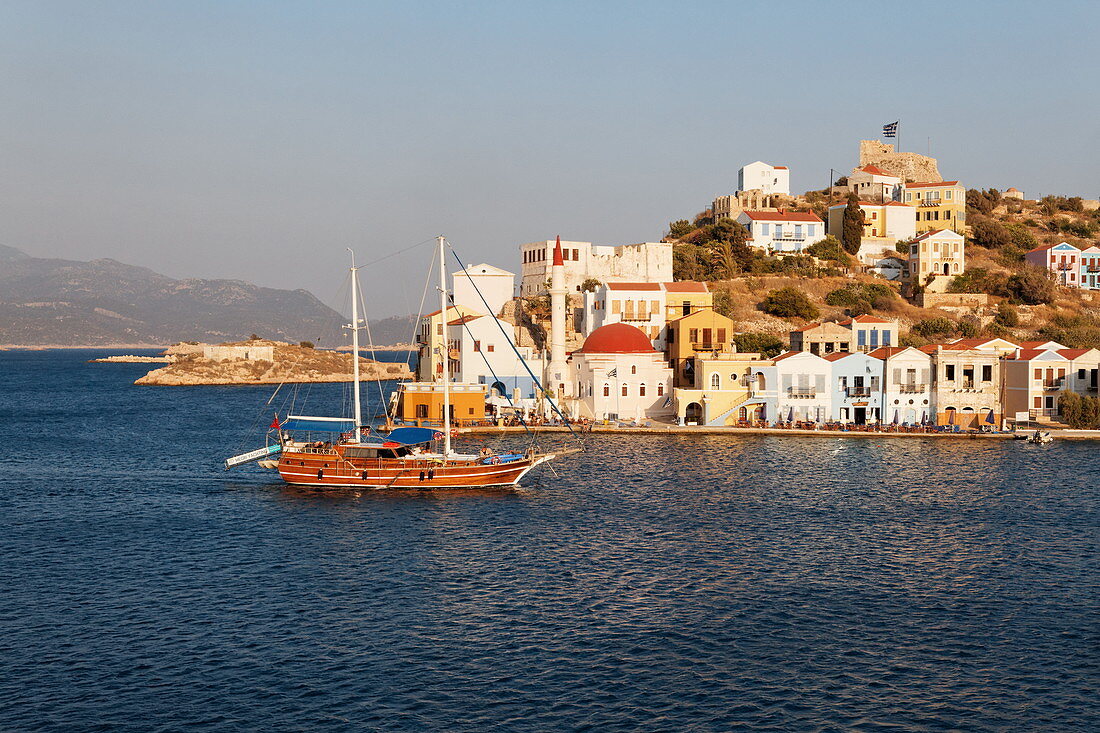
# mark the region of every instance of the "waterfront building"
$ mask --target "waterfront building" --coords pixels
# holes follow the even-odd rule
[[[822,357],[832,364],[830,384],[832,393],[830,397],[830,420],[861,425],[880,422],[882,418],[882,377],[883,361],[867,353],[855,352],[835,352]]]
[[[687,387],[697,383],[697,362],[702,358],[735,351],[732,340],[736,327],[734,321],[710,308],[696,311],[669,321],[667,328],[666,347],[667,358],[674,375],[674,385]]]
[[[1021,348],[1004,359],[1005,401],[1005,412],[1008,418],[1027,411],[1030,419],[1060,415],[1059,395],[1063,391],[1069,391],[1088,396],[1097,396],[1097,380],[1100,369],[1100,351],[1093,349],[1053,348],[1049,345],[1038,348]]]
[[[1081,251],[1080,256],[1080,287],[1095,290],[1100,289],[1100,247],[1093,245]]]
[[[571,355],[569,372],[574,382],[573,393],[576,397],[574,416],[602,420],[636,420],[673,414],[672,373],[662,353],[654,349],[647,334],[631,324],[614,323],[597,328],[585,340],[583,346]]]
[[[932,385],[933,363],[929,354],[916,348],[892,346],[873,350],[868,354],[883,361],[882,402],[883,422],[911,425],[928,423],[935,419],[934,392]]]
[[[735,220],[748,231],[750,237],[749,244],[770,253],[781,254],[801,253],[804,249],[825,238],[825,224],[815,213],[779,211],[742,211]]]
[[[678,424],[718,426],[774,419],[767,411],[768,386],[764,368],[774,366],[774,362],[757,353],[741,353],[731,350],[697,356],[693,366],[691,381],[674,388],[674,400]]]
[[[868,164],[861,167],[854,169],[848,177],[848,190],[855,193],[861,200],[883,202],[896,201],[902,196],[902,179],[872,164]]]
[[[910,240],[917,235],[916,220],[917,208],[893,200],[880,203],[860,201],[859,206],[864,218],[863,237],[870,239],[878,238],[892,240],[891,247],[897,242]],[[843,217],[847,204],[838,204],[828,208],[828,232],[843,243]]]
[[[932,356],[934,366],[933,375],[933,401],[938,425],[958,425],[961,429],[978,428],[983,424],[1001,427],[1003,418],[1002,409],[1002,373],[1000,366],[1002,355],[996,348],[957,343],[928,345],[920,349]]]
[[[781,421],[791,420],[825,422],[831,415],[831,393],[829,383],[832,373],[832,363],[822,357],[805,351],[791,351],[778,355],[773,361],[773,367],[762,367],[765,389],[760,393],[767,406],[766,413]]]
[[[672,243],[648,242],[617,246],[598,246],[589,242],[561,241],[566,291],[573,293],[580,292],[585,281],[595,280],[601,283],[618,282],[664,282],[673,280],[672,261]],[[520,294],[526,298],[546,294],[551,273],[555,239],[523,244],[520,248],[522,260]]]
[[[1082,252],[1076,247],[1065,242],[1042,246],[1029,251],[1025,255],[1025,260],[1029,263],[1045,269],[1052,273],[1060,285],[1068,287],[1081,287],[1082,265]]]
[[[503,405],[509,401],[530,400],[537,397],[537,386],[531,374],[540,375],[544,369],[544,355],[527,346],[515,346],[513,325],[493,316],[471,313],[448,322],[448,338],[451,354],[451,377],[454,382],[483,384],[489,386],[489,396],[504,399],[497,401]]]
[[[940,181],[938,182],[911,182],[903,185],[902,202],[917,207],[916,223],[918,232],[934,231],[944,228],[949,229],[961,234],[965,233],[966,219],[965,187],[957,181]]]
[[[867,315],[861,315],[836,323],[813,323],[790,332],[790,350],[795,351],[807,351],[814,354],[824,355],[836,352],[867,352],[882,346],[891,346],[898,343],[898,322]]]
[[[948,350],[962,350],[971,349],[991,352],[1003,357],[1015,352],[1021,346],[1002,338],[978,338],[961,338],[946,342],[943,347]]]
[[[665,320],[669,321],[699,311],[713,308],[713,294],[705,282],[688,281],[662,282],[662,287],[665,294]]]
[[[443,425],[443,384],[439,382],[408,382],[401,384],[396,396],[397,403],[394,413],[396,419],[404,424],[425,427],[434,427]],[[483,384],[468,384],[454,383],[449,385],[451,414],[451,424],[455,426],[468,425],[485,419],[485,408],[488,386]]]
[[[921,286],[930,292],[944,292],[952,278],[965,272],[965,239],[961,234],[947,229],[938,229],[921,234],[910,243],[908,258],[909,275],[915,285]]]
[[[773,166],[757,160],[740,168],[738,174],[738,191],[758,190],[766,195],[778,194],[790,196],[789,168],[785,166]]]

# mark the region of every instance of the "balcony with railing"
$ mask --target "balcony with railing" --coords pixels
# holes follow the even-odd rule
[[[871,390],[867,388],[850,387],[850,388],[845,389],[845,395],[849,398],[869,398],[871,394]]]
[[[897,391],[902,394],[917,394],[925,392],[927,389],[927,384],[909,383],[904,383],[897,386]]]
[[[1045,390],[1059,390],[1063,388],[1065,384],[1065,377],[1060,378],[1048,379],[1043,380],[1042,385]]]
[[[817,395],[815,388],[804,388],[790,387],[787,391],[787,397],[794,399],[815,399]]]
[[[719,352],[723,350],[724,345],[716,342],[692,342],[691,346],[694,351]]]
[[[620,320],[623,322],[647,322],[651,320],[651,315],[647,312],[641,312],[637,313],[631,312],[626,312],[621,315]]]

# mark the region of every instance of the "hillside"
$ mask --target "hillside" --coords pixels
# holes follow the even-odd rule
[[[773,257],[748,245],[746,232],[731,220],[712,221],[706,213],[672,223],[666,241],[675,242],[674,266],[677,279],[701,279],[713,284],[716,308],[735,319],[746,333],[782,337],[786,332],[814,320],[835,320],[864,313],[898,320],[909,333],[903,341],[917,345],[953,337],[996,336],[1019,340],[1055,339],[1071,347],[1100,347],[1100,292],[1058,286],[1048,273],[1025,262],[1024,253],[1036,247],[1065,241],[1081,249],[1100,244],[1100,212],[1079,198],[1047,197],[1039,201],[1006,200],[996,191],[970,191],[967,196],[966,274],[951,281],[949,296],[937,298],[936,307],[922,307],[919,295],[898,283],[860,272],[835,243],[815,246],[812,256]],[[778,317],[764,312],[766,297],[787,287],[799,292],[804,300],[801,313]],[[823,210],[826,200],[824,192],[811,192],[795,202],[794,210]]]
[[[183,340],[216,341],[247,338],[252,333],[290,341],[311,340],[319,344],[334,343],[344,318],[306,291],[265,288],[237,280],[174,279],[146,269],[103,258],[88,262],[30,257],[12,247],[1,247],[0,260],[0,343],[74,345],[165,343]]]

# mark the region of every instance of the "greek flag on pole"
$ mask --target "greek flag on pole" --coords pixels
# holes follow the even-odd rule
[[[888,138],[895,138],[897,135],[897,130],[900,120],[890,123],[883,126],[883,137]]]
[[[617,367],[610,370],[607,374],[607,378],[612,378],[617,377]]]

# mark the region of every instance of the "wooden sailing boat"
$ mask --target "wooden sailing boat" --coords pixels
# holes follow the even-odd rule
[[[359,372],[359,329],[357,268],[353,260],[351,270],[352,324],[353,398],[353,418],[290,416],[280,424],[277,419],[272,425],[278,432],[279,443],[226,460],[226,468],[256,460],[263,466],[276,468],[283,480],[290,484],[318,487],[389,488],[419,488],[432,489],[507,486],[518,484],[529,471],[555,457],[555,453],[538,453],[532,448],[523,453],[498,453],[485,448],[478,454],[457,453],[452,448],[449,369],[442,370],[443,403],[442,430],[414,427],[398,427],[384,437],[364,430],[362,423]],[[441,312],[447,313],[445,239],[438,236]],[[312,435],[320,432],[337,437],[331,441],[299,440],[293,436],[304,432]],[[268,457],[281,452],[277,461]]]

